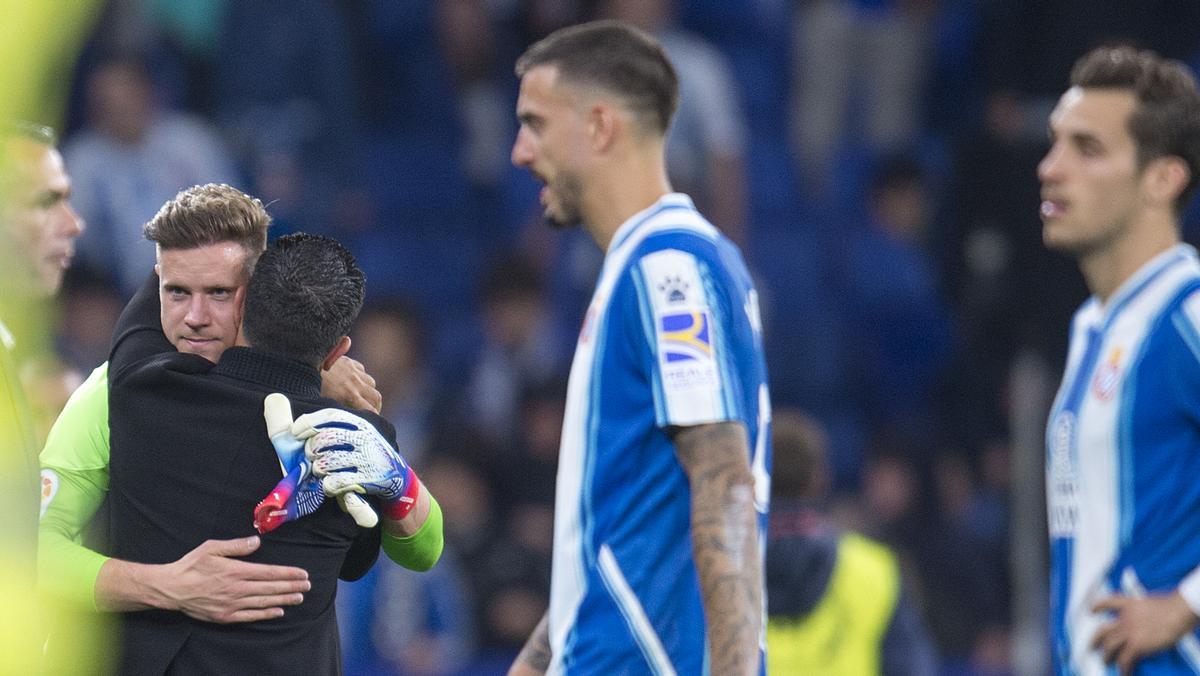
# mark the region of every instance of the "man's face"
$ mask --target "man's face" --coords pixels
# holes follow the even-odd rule
[[[11,138],[6,141],[12,162],[12,174],[7,181],[11,190],[6,193],[2,210],[3,226],[8,229],[3,240],[11,243],[16,260],[28,264],[28,272],[36,281],[39,288],[47,294],[53,294],[60,287],[63,274],[74,254],[74,241],[83,231],[84,223],[68,202],[71,185],[59,151],[49,146],[26,138]]]
[[[1115,89],[1084,89],[1074,86],[1063,95],[1050,117],[1051,149],[1038,165],[1038,176],[1041,182],[1040,214],[1043,222],[1043,238],[1047,247],[1077,256],[1103,250],[1125,235],[1129,225],[1137,216],[1141,201],[1139,192],[1142,173],[1138,166],[1135,141],[1128,130],[1128,120],[1136,105],[1132,92]]]
[[[549,64],[532,68],[522,78],[517,106],[520,127],[511,152],[511,160],[514,165],[528,169],[544,186],[539,195],[546,220],[555,227],[568,227],[581,223],[583,183],[574,162],[587,147],[586,120],[563,86],[558,85],[558,68]]]
[[[215,363],[226,349],[236,343],[240,329],[246,284],[249,274],[246,249],[238,243],[222,242],[190,249],[158,249],[158,262],[156,269],[160,277],[161,324],[166,337],[181,352],[197,354]]]

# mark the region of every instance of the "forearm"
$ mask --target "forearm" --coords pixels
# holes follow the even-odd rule
[[[688,471],[691,488],[691,521],[693,550],[704,605],[712,672],[723,674],[758,674],[759,642],[762,618],[762,577],[753,494],[753,479],[750,472],[745,431],[740,425],[718,424],[685,429],[676,436],[676,447]]]
[[[422,488],[416,505],[410,514],[399,522],[383,519],[383,529],[382,548],[389,558],[396,563],[406,568],[417,571],[429,570],[439,559],[443,549],[443,526],[440,506],[428,491]]]
[[[548,670],[552,656],[549,640],[548,629],[548,612],[541,620],[525,643],[508,673],[509,676],[539,676]]]
[[[107,557],[86,548],[78,540],[81,532],[94,516],[104,497],[103,479],[107,475],[98,471],[71,471],[44,467],[45,476],[56,485],[51,496],[46,502],[45,510],[39,523],[38,544],[38,588],[42,592],[74,605],[95,610],[94,592],[97,576]]]
[[[160,565],[136,563],[117,559],[108,559],[99,570],[95,584],[95,605],[98,610],[112,612],[136,611],[157,608],[174,608],[162,585],[164,566]]]

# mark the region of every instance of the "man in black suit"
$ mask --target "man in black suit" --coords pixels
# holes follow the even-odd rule
[[[364,291],[363,275],[348,252],[333,240],[297,234],[279,239],[261,256],[246,291],[246,309],[239,342],[251,346],[226,349],[216,365],[196,355],[173,352],[162,338],[157,279],[141,290],[121,317],[110,359],[110,421],[112,446],[110,492],[113,555],[122,560],[149,564],[176,561],[207,539],[252,536],[251,516],[256,504],[280,480],[279,462],[268,437],[262,411],[264,398],[271,392],[285,393],[300,414],[338,406],[320,395],[319,369],[340,357],[350,347],[346,333],[361,307]],[[309,516],[287,523],[262,537],[262,546],[246,560],[305,568],[312,586],[301,602],[277,618],[255,623],[216,626],[177,612],[154,610],[122,615],[120,673],[277,673],[294,669],[340,673],[340,652],[333,604],[337,578],[353,579],[364,574],[377,557],[380,529],[362,530],[331,501]],[[371,412],[355,411],[364,433],[372,426],[392,447],[373,446],[364,436],[350,438],[354,452],[367,456],[371,464],[389,469],[390,482],[363,475],[358,483],[338,482],[338,486],[381,496],[374,506],[384,515],[382,541],[389,558],[421,571],[435,564],[441,549],[441,509],[395,452],[393,427]],[[176,302],[171,293],[163,294],[164,304]],[[345,469],[330,457],[324,465]],[[266,605],[289,605],[272,598]]]

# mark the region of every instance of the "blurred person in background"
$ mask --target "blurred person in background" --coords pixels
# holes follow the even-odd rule
[[[938,671],[934,647],[908,592],[896,556],[884,545],[834,524],[824,512],[831,480],[828,464],[828,442],[818,422],[798,410],[775,410],[772,421],[775,465],[772,480],[772,508],[767,544],[766,580],[768,603],[768,665],[771,673],[790,674],[818,673],[839,674],[931,675]]]
[[[1200,422],[1200,262],[1193,247],[1181,243],[1180,217],[1200,180],[1200,98],[1195,77],[1183,63],[1129,47],[1097,48],[1080,58],[1071,71],[1070,84],[1049,117],[1050,149],[1038,166],[1044,245],[1075,258],[1092,295],[1073,316],[1066,369],[1047,424],[1046,488],[1051,552],[1050,616],[1053,660],[1059,673],[1102,674],[1116,667],[1127,674],[1192,673],[1200,667],[1200,491]]]
[[[20,375],[23,361],[37,357],[49,345],[21,344],[17,340],[39,342],[39,336],[30,331],[15,335],[5,322],[20,321],[22,330],[37,322],[28,315],[43,310],[47,299],[59,290],[64,272],[74,256],[74,242],[85,226],[68,201],[72,186],[56,144],[56,136],[50,128],[23,122],[5,122],[0,129],[0,242],[8,268],[3,276],[4,316],[0,316],[0,426],[4,442],[0,457],[0,505],[5,515],[5,526],[0,529],[0,546],[6,562],[4,576],[19,583],[18,592],[28,594],[34,579],[38,511],[37,451],[40,444],[33,411]],[[33,647],[40,644],[38,618],[27,615],[20,626],[4,622],[0,645],[20,670],[32,666]],[[14,607],[22,610],[21,597],[15,597]]]
[[[694,196],[699,210],[721,226],[722,231],[741,246],[746,245],[746,187],[744,160],[748,134],[739,91],[728,58],[713,44],[697,34],[684,30],[676,20],[678,0],[599,0],[597,17],[626,22],[648,32],[660,41],[676,69],[679,80],[679,105],[667,136],[667,168],[674,190]]]
[[[599,21],[559,30],[530,47],[517,61],[519,128],[511,159],[544,184],[539,198],[550,226],[582,226],[605,253],[604,268],[580,332],[568,387],[556,489],[554,556],[549,610],[523,648],[510,673],[608,673],[644,670],[754,674],[765,671],[761,542],[769,503],[770,415],[757,295],[738,248],[698,213],[689,197],[672,191],[666,168],[665,139],[679,97],[678,78],[660,43],[643,31],[618,22]]]
[[[478,359],[471,371],[463,402],[470,414],[468,418],[493,446],[505,447],[511,444],[519,426],[519,411],[522,392],[546,384],[563,373],[564,363],[542,273],[531,262],[516,255],[499,260],[485,276],[481,284],[483,339],[478,351]]]
[[[792,133],[805,178],[816,195],[830,187],[831,167],[836,166],[838,150],[848,141],[851,123],[861,120],[862,132],[857,136],[865,140],[871,154],[888,154],[914,143],[920,133],[921,97],[927,70],[926,63],[931,47],[930,20],[941,0],[807,0],[795,3],[793,72]],[[865,103],[856,108],[852,104],[860,98]]]
[[[898,434],[907,438],[922,439],[930,437],[934,399],[941,378],[954,351],[954,328],[952,316],[942,295],[936,262],[926,243],[933,210],[925,173],[914,158],[902,154],[881,161],[870,181],[867,218],[843,236],[844,257],[838,279],[854,355],[854,380],[857,390],[857,401],[873,435]],[[834,468],[839,480],[847,470],[844,459]]]
[[[142,227],[165,202],[190,185],[210,183],[236,183],[234,163],[215,129],[199,118],[163,107],[158,100],[145,62],[140,55],[115,54],[104,58],[88,75],[85,85],[87,113],[86,125],[71,137],[62,150],[72,174],[77,176],[75,198],[80,212],[90,225],[88,233],[80,241],[80,257],[89,267],[117,281],[124,298],[128,298],[143,280],[147,270],[155,264],[154,248],[142,239]]]

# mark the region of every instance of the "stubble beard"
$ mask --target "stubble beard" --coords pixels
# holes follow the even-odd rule
[[[558,230],[568,229],[580,224],[582,221],[580,204],[582,200],[582,182],[573,174],[565,173],[560,175],[551,187],[551,193],[557,197],[558,209],[552,212],[548,205],[543,213],[543,219],[549,227]]]

